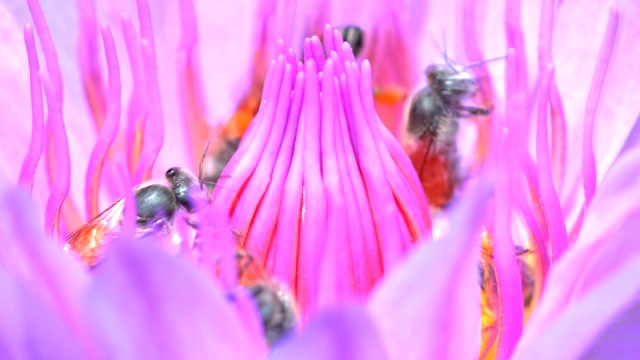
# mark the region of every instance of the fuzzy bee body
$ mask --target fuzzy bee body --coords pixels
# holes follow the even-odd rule
[[[431,206],[441,208],[449,204],[462,180],[457,144],[458,123],[459,119],[490,114],[488,109],[465,105],[465,101],[471,98],[477,91],[478,87],[474,76],[462,68],[448,65],[432,65],[428,67],[426,72],[428,84],[414,95],[410,105],[407,126],[407,133],[412,142],[418,144],[409,150],[410,157],[417,171]]]
[[[135,198],[137,210],[136,217],[136,238],[142,238],[152,235],[159,237],[165,237],[173,234],[173,222],[175,214],[179,209],[183,209],[189,213],[194,213],[201,209],[209,200],[209,194],[196,178],[185,170],[180,168],[171,168],[166,173],[166,177],[172,187],[159,184],[149,184],[141,186],[135,190]],[[96,266],[104,256],[106,249],[115,236],[118,236],[121,229],[125,205],[124,199],[120,199],[110,207],[78,229],[66,238],[64,250],[68,252],[73,252],[90,267]]]

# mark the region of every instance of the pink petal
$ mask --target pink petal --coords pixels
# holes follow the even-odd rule
[[[636,40],[640,31],[640,25],[634,20],[640,15],[640,7],[636,1],[612,1],[586,2],[574,0],[563,1],[559,10],[555,29],[554,48],[557,81],[565,107],[568,124],[568,159],[579,159],[582,146],[582,127],[587,99],[602,39],[604,35],[610,8],[614,5],[620,10],[620,22],[615,47],[607,72],[596,115],[593,141],[598,179],[599,183],[621,148],[636,118],[640,99],[640,71],[633,60],[640,55],[640,45]],[[570,208],[574,214],[581,201],[582,193],[576,199],[574,193],[582,183],[581,162],[569,162],[562,194],[564,206]]]
[[[594,120],[599,104],[604,82],[610,62],[617,36],[619,24],[619,11],[614,7],[610,11],[607,27],[599,53],[586,105],[584,124],[582,169],[584,182],[585,207],[589,205],[595,192],[596,186],[596,167],[593,143]]]
[[[604,359],[616,359],[631,358],[640,353],[640,303],[636,300],[633,305],[623,313],[619,315],[615,321],[601,334],[597,340],[593,342],[591,347],[583,356],[587,358],[595,359],[599,358]]]
[[[34,177],[37,165],[42,155],[44,144],[44,112],[42,88],[39,71],[39,64],[36,47],[34,34],[32,25],[26,24],[24,31],[24,35],[29,63],[30,77],[31,99],[32,116],[31,139],[28,151],[23,162],[18,183],[31,191],[33,187]]]
[[[640,190],[640,185],[637,180],[637,175],[640,170],[640,148],[634,147],[624,154],[615,162],[606,174],[595,195],[591,205],[585,216],[583,227],[580,236],[576,241],[577,247],[582,247],[598,241],[603,241],[612,233],[616,231],[627,217],[639,209],[640,205],[637,200],[637,195]]]
[[[120,67],[111,30],[107,24],[101,23],[101,29],[109,71],[108,78],[108,94],[106,108],[106,115],[95,146],[92,151],[87,170],[87,174],[85,182],[86,202],[86,211],[87,217],[91,219],[95,217],[99,214],[98,198],[98,192],[101,180],[102,170],[112,144],[118,132],[121,108],[121,88]]]
[[[33,295],[39,297],[40,301],[48,307],[55,310],[64,321],[68,323],[78,339],[79,346],[83,346],[87,340],[84,334],[84,326],[78,301],[88,282],[88,278],[81,267],[66,255],[51,239],[45,238],[38,212],[23,190],[2,186],[0,193],[0,211],[3,215],[0,219],[0,267],[14,276],[33,290]]]
[[[449,238],[423,245],[377,287],[371,297],[368,306],[382,334],[386,345],[392,357],[400,359],[470,359],[478,356],[480,329],[480,291],[477,272],[478,251],[477,242],[489,196],[486,184],[470,189],[470,196],[460,202],[451,219],[452,228]]]
[[[279,347],[275,348],[270,359],[328,359],[345,359],[361,359],[380,360],[389,358],[374,322],[368,313],[359,307],[352,306],[350,307],[332,309],[320,313],[314,318],[310,322],[300,335]]]
[[[38,295],[37,291],[30,289],[27,282],[11,276],[6,270],[0,268],[0,291],[2,295],[0,299],[0,340],[0,357],[7,359],[48,358],[82,359],[88,357],[79,344],[70,326],[56,309],[51,308],[43,298]]]
[[[560,261],[551,272],[544,294],[525,331],[518,351],[524,354],[542,346],[555,347],[569,346],[577,354],[589,346],[588,340],[592,339],[599,333],[622,311],[629,305],[640,286],[636,279],[638,271],[634,266],[640,256],[640,249],[633,234],[640,232],[640,210],[635,200],[639,186],[634,177],[640,167],[640,149],[633,149],[616,161],[602,182],[586,214],[582,231],[574,249],[566,254],[566,258]],[[546,334],[555,331],[571,333],[571,344],[554,343]],[[588,323],[581,326],[585,329],[573,329],[576,317],[588,318]],[[625,295],[628,289],[637,289],[630,295]],[[622,285],[626,289],[617,289]]]
[[[550,302],[557,304],[557,298],[546,298],[553,287],[566,287],[571,285],[571,279],[561,276],[559,271],[553,272],[549,280],[546,294],[531,320],[514,355],[518,359],[539,359],[543,358],[564,359],[573,359],[582,357],[584,353],[595,345],[594,351],[600,350],[607,351],[622,339],[608,339],[603,339],[598,343],[597,339],[604,334],[611,325],[626,327],[629,331],[637,331],[639,322],[625,326],[623,313],[634,306],[637,314],[637,295],[640,290],[640,258],[636,251],[636,256],[628,260],[616,271],[610,274],[596,287],[571,303],[564,312],[557,314],[547,321],[544,327],[539,326],[545,309],[549,309]],[[581,257],[567,255],[563,262],[571,264],[575,272],[580,272]],[[635,355],[640,347],[639,343],[631,343],[626,339],[625,343],[631,348],[635,348]],[[627,227],[621,230],[632,230]]]
[[[85,168],[95,139],[95,126],[92,121],[87,121],[89,112],[85,102],[84,90],[80,81],[76,55],[77,9],[75,0],[52,1],[44,0],[41,3],[58,52],[60,66],[64,83],[65,101],[63,112],[69,139],[69,148],[72,158],[70,197],[75,204],[82,204],[84,199],[84,185]],[[18,35],[22,32],[22,28],[25,23],[33,21],[28,10],[27,3],[18,1],[0,5],[0,15],[3,19],[2,24],[3,39],[16,39],[5,43],[12,55],[2,60],[2,84],[15,84],[15,86],[3,86],[4,94],[0,96],[4,105],[10,104],[3,114],[0,123],[7,127],[3,133],[12,135],[5,138],[0,144],[0,148],[4,154],[14,153],[21,154],[26,152],[30,131],[30,122],[25,120],[30,118],[28,68],[24,45],[19,43]],[[40,208],[44,209],[45,200],[49,193],[49,188],[44,175],[44,160],[36,170],[33,195]],[[19,163],[10,164],[23,156],[19,155],[0,160],[0,170],[9,179],[16,177],[19,168]],[[40,68],[44,69],[44,58],[40,52]]]
[[[172,257],[148,244],[127,243],[121,242],[113,247],[109,258],[95,270],[95,279],[85,298],[86,310],[95,332],[94,336],[100,339],[105,356],[115,358],[226,358],[253,359],[264,355],[266,349],[263,341],[251,336],[242,322],[237,310],[219,289],[199,271],[183,260]]]

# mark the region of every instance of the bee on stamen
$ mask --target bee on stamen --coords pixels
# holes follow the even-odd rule
[[[489,237],[483,236],[481,261],[478,266],[479,274],[479,283],[481,290],[482,337],[482,345],[480,358],[485,358],[490,352],[498,338],[499,330],[500,295],[494,261],[493,249]],[[535,304],[535,297],[541,282],[536,282],[536,276],[535,269],[530,257],[533,251],[516,245],[514,250],[521,281],[521,286],[523,299],[524,321],[526,322],[532,311]]]
[[[360,55],[365,45],[365,33],[360,27],[353,25],[345,25],[337,28],[341,35],[343,40],[349,44],[356,58]]]
[[[258,264],[255,258],[239,245],[236,246],[236,258],[238,267],[239,281],[240,285],[248,291],[254,301],[261,320],[265,337],[269,345],[273,345],[285,337],[291,334],[295,331],[298,321],[298,312],[294,298],[292,293],[287,290],[286,286],[267,274],[265,270]]]
[[[407,132],[410,142],[408,152],[421,180],[424,189],[431,206],[439,209],[449,204],[463,179],[460,167],[460,161],[457,148],[457,136],[459,124],[459,119],[480,116],[485,116],[491,113],[489,109],[465,104],[478,92],[477,78],[463,67],[447,63],[431,65],[426,69],[427,86],[418,91],[410,103],[407,127]]]
[[[176,213],[181,209],[187,213],[186,222],[196,229],[198,223],[191,218],[211,202],[211,197],[202,181],[202,159],[198,179],[184,168],[174,167],[166,171],[165,176],[170,186],[159,184],[150,184],[142,185],[135,189],[134,194],[136,205],[136,230],[135,237],[141,239],[154,234],[158,239],[173,235],[173,224]],[[64,251],[75,253],[87,266],[92,267],[96,265],[102,260],[106,249],[115,236],[119,236],[122,226],[125,204],[125,199],[120,199],[107,209],[72,233],[65,240]]]

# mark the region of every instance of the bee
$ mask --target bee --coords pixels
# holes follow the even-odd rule
[[[224,169],[237,150],[240,142],[250,123],[254,119],[258,112],[262,98],[262,94],[270,57],[270,52],[266,50],[267,48],[266,44],[262,43],[255,52],[253,62],[253,68],[250,83],[248,88],[238,103],[235,110],[228,120],[215,129],[215,138],[214,145],[210,153],[206,153],[205,164],[205,173],[203,179],[210,191],[218,181]]]
[[[203,181],[208,187],[211,192],[214,183],[215,185],[220,178],[224,169],[237,150],[241,141],[241,137],[230,138],[226,137],[219,138],[219,140],[215,150],[207,159],[207,169]]]
[[[297,323],[297,314],[292,299],[291,294],[287,292],[281,287],[268,282],[258,282],[247,285],[246,287],[255,302],[257,308],[261,319],[266,340],[269,345],[273,345],[294,331]]]
[[[350,45],[355,58],[359,60],[366,58],[371,62],[372,66],[374,84],[373,89],[374,105],[377,113],[387,128],[394,134],[400,134],[404,107],[407,100],[412,80],[407,75],[405,64],[402,61],[406,48],[399,37],[394,28],[383,28],[370,32],[366,32],[357,25],[345,25],[337,28],[343,40]]]
[[[173,235],[172,225],[176,212],[181,209],[190,214],[195,214],[210,202],[210,196],[203,184],[185,169],[175,167],[167,170],[165,176],[171,187],[159,184],[149,184],[141,186],[135,190],[135,199],[137,208],[136,219],[136,238],[143,238],[153,234],[164,237]],[[64,251],[74,253],[90,267],[94,267],[104,257],[104,253],[110,242],[120,233],[126,200],[120,199],[106,210],[68,236],[65,241]],[[196,228],[196,223],[187,218],[187,223]]]
[[[533,266],[526,261],[526,256],[532,252],[530,250],[520,246],[515,246],[515,251],[516,259],[520,273],[523,296],[523,304],[525,308],[529,308],[533,301],[535,290],[535,276]],[[483,245],[483,253],[481,263],[479,267],[480,275],[480,284],[482,292],[495,291],[496,277],[495,268],[493,262],[493,257],[492,248],[487,245]]]
[[[462,180],[459,156],[457,150],[456,139],[459,125],[457,120],[464,118],[489,115],[490,109],[466,105],[465,101],[471,99],[478,91],[477,78],[463,67],[452,65],[448,63],[431,65],[426,70],[427,86],[416,92],[410,104],[406,131],[410,139],[415,144],[408,152],[421,180],[424,189],[431,206],[438,208],[442,208],[449,204]]]
[[[493,351],[499,333],[498,328],[499,293],[493,254],[493,248],[490,243],[490,237],[486,231],[483,235],[481,260],[479,266],[479,281],[481,289],[482,339],[481,354],[480,358],[490,358],[489,354]],[[533,310],[537,284],[535,280],[535,271],[530,258],[532,251],[520,246],[515,246],[515,254],[518,267],[520,274],[523,299],[523,305],[526,321]]]
[[[265,77],[264,70],[264,64],[268,63],[264,53],[259,51],[254,57],[254,71],[252,75],[251,85],[245,95],[243,96],[231,117],[228,121],[217,130],[218,138],[212,152],[207,156],[206,165],[206,170],[204,179],[206,184],[212,184],[218,181],[224,169],[237,150],[240,142],[244,134],[250,123],[256,115],[259,109]],[[344,40],[350,44],[355,56],[358,56],[364,45],[364,31],[356,26],[351,25],[338,28]]]
[[[364,30],[357,26],[353,25],[345,25],[337,28],[339,31],[343,40],[349,44],[352,50],[355,57],[357,58],[363,50],[365,43],[365,34]]]
[[[246,250],[237,244],[236,255],[240,285],[246,289],[254,301],[261,320],[265,337],[269,345],[273,345],[282,339],[294,332],[298,322],[298,311],[292,294],[287,290],[286,286],[267,274],[266,272]]]
[[[264,78],[255,76],[249,90],[241,100],[234,113],[227,122],[216,129],[217,138],[211,153],[207,154],[205,161],[206,167],[203,182],[206,183],[211,191],[213,184],[217,183],[224,169],[237,150],[243,135],[251,122],[258,112],[262,95],[262,89]]]

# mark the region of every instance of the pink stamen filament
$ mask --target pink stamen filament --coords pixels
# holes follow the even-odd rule
[[[564,180],[566,165],[567,139],[567,127],[563,103],[555,80],[552,85],[550,96],[551,120],[552,126],[551,133],[552,131],[551,146],[552,168],[553,177],[556,188],[560,189]]]
[[[529,187],[515,190],[513,192],[518,194],[521,211],[527,222],[532,233],[532,243],[538,265],[540,266],[541,280],[541,286],[545,281],[549,270],[550,262],[547,246],[550,234],[549,225],[542,203],[540,192],[534,177],[534,168],[530,171],[525,175],[525,182]],[[525,191],[531,195],[531,205],[524,196]],[[535,166],[532,163],[531,167]]]
[[[541,283],[544,284],[549,265],[546,243],[548,236],[548,224],[542,210],[538,184],[531,158],[525,146],[515,146],[515,159],[509,162],[514,165],[523,164],[517,171],[525,176],[525,182],[514,180],[518,178],[514,173],[512,177],[512,195],[529,229],[537,263],[540,268]],[[523,30],[522,31],[521,10],[522,4],[521,0],[506,2],[505,18],[507,46],[513,54],[507,61],[507,81],[506,85],[507,103],[506,114],[528,114],[530,107],[529,101],[528,76]],[[562,125],[566,126],[564,122],[564,115],[558,92],[552,92],[552,109],[556,110],[558,117],[554,117],[553,143],[554,165],[564,158],[565,145],[560,144],[560,140],[566,138],[566,130],[562,130]],[[511,130],[512,144],[526,144],[528,140],[528,121],[514,119],[509,121]],[[532,204],[524,197],[528,192],[531,196]],[[537,220],[533,213],[531,206],[536,210]],[[559,131],[557,125],[561,125]]]
[[[384,270],[389,270],[400,261],[403,250],[401,245],[405,240],[399,241],[401,232],[399,214],[394,204],[393,196],[390,189],[380,161],[379,155],[366,123],[364,111],[360,102],[358,71],[354,62],[345,62],[345,69],[346,73],[341,76],[341,89],[347,105],[346,110],[352,112],[346,116],[351,117],[349,123],[349,132],[353,139],[357,139],[354,145],[355,152],[364,182],[372,212],[372,217],[376,219],[375,224],[376,234],[383,257]],[[344,53],[347,47],[343,47],[343,54],[348,56],[349,52]],[[354,134],[361,134],[357,138]]]
[[[567,247],[567,235],[564,218],[557,193],[554,187],[548,145],[548,105],[550,88],[553,80],[553,65],[550,64],[545,67],[541,68],[542,78],[539,95],[536,152],[541,196],[543,208],[549,227],[550,244],[551,250],[551,259],[555,262],[562,256]]]
[[[361,176],[351,176],[345,179],[346,189],[345,193],[354,197],[357,205],[355,215],[359,215],[359,221],[355,225],[361,225],[353,230],[356,235],[362,231],[365,251],[367,255],[367,259],[366,264],[371,285],[384,273],[384,263],[382,249],[376,230],[372,216],[372,209],[367,195],[363,177]],[[343,173],[350,173],[357,174],[359,171],[358,161],[355,153],[354,144],[350,139],[349,126],[345,112],[338,79],[334,78],[334,92],[337,98],[339,121],[338,138],[339,154],[344,154],[344,168]],[[331,56],[335,63],[337,57]],[[357,259],[357,261],[362,261],[362,259]],[[354,241],[358,241],[356,237]]]
[[[310,313],[320,305],[364,296],[386,269],[392,267],[412,243],[428,232],[421,210],[421,203],[426,209],[426,199],[416,200],[414,193],[398,163],[410,163],[406,153],[402,159],[384,146],[386,136],[373,109],[371,86],[371,69],[366,61],[359,68],[350,49],[329,27],[325,36],[328,59],[322,58],[323,68],[318,67],[315,59],[322,55],[319,40],[313,37],[304,43],[305,63],[297,63],[295,54],[279,44],[277,60],[270,65],[261,106],[256,118],[251,124],[236,154],[228,164],[213,195],[214,207],[228,212],[234,230],[245,235],[240,240],[248,252],[264,263],[265,270],[291,286],[304,313]],[[352,209],[341,206],[351,202],[360,204]]]
[[[555,9],[555,0],[542,0],[541,7],[540,22],[539,27],[538,50],[539,62],[541,69],[553,63],[552,52],[552,39],[556,7]]]
[[[108,75],[108,98],[107,111],[105,120],[97,141],[91,154],[87,170],[85,183],[86,209],[89,218],[93,218],[99,214],[98,194],[103,166],[111,146],[118,132],[121,107],[121,85],[119,63],[112,34],[110,28],[103,22],[100,26],[105,49],[105,53],[107,61]]]
[[[81,31],[78,40],[78,57],[83,81],[87,98],[97,129],[101,130],[104,122],[107,104],[104,85],[98,62],[98,37],[96,25],[97,24],[95,4],[93,0],[78,0],[78,11]]]
[[[522,0],[506,1],[505,18],[507,48],[515,51],[513,60],[516,64],[516,71],[518,79],[518,86],[517,93],[522,95],[520,101],[525,101],[529,98],[528,85],[528,74],[526,60],[525,45],[521,18],[522,16],[521,12]],[[527,139],[526,132],[526,127],[522,127],[525,133],[522,134],[524,139]],[[529,109],[528,105],[524,104],[523,109]]]
[[[326,255],[323,261],[320,285],[321,289],[320,294],[325,295],[318,300],[320,305],[335,303],[339,299],[343,300],[349,298],[344,294],[349,294],[348,288],[361,289],[363,275],[367,273],[362,261],[352,261],[353,252],[358,254],[356,259],[365,259],[361,235],[357,238],[347,238],[351,228],[350,220],[346,213],[344,203],[346,196],[343,190],[340,168],[336,143],[338,139],[336,128],[336,101],[334,91],[334,75],[332,59],[328,59],[324,67],[322,82],[323,99],[322,104],[322,131],[321,135],[322,149],[322,176],[327,203],[327,240],[325,246]]]
[[[540,185],[541,207],[549,227],[549,239],[551,251],[551,260],[556,261],[563,253],[567,246],[567,234],[557,192],[554,186],[548,140],[548,118],[550,94],[555,82],[553,74],[552,37],[556,9],[554,0],[542,0],[539,33],[539,43],[538,50],[541,78],[538,102],[538,115],[536,145],[536,156],[538,164],[538,172]]]
[[[133,178],[140,154],[142,148],[147,119],[148,109],[147,92],[145,87],[144,68],[142,60],[141,48],[132,19],[127,13],[121,13],[121,26],[126,45],[133,81],[133,90],[128,104],[126,128],[126,145],[127,161],[129,176]]]
[[[371,65],[368,60],[363,60],[361,67],[362,74],[360,86],[361,97],[365,111],[365,117],[368,122],[368,126],[375,142],[391,188],[397,208],[400,212],[404,221],[408,226],[410,232],[410,243],[418,241],[424,234],[430,234],[430,218],[425,219],[422,206],[426,206],[426,201],[420,196],[421,192],[414,190],[415,188],[420,186],[420,182],[415,180],[414,184],[406,184],[412,180],[404,177],[402,172],[392,158],[391,151],[384,141],[382,133],[386,131],[386,128],[378,126],[380,121],[375,112],[374,101],[373,97],[364,95],[373,87],[372,70]],[[409,246],[409,242],[404,245]],[[404,158],[409,161],[408,157]]]
[[[279,95],[276,100],[276,110],[274,114],[274,118],[269,127],[270,133],[267,137],[267,142],[265,146],[262,150],[262,154],[240,199],[237,208],[233,215],[232,222],[236,230],[246,234],[244,243],[245,247],[251,246],[252,249],[258,249],[258,254],[263,260],[269,243],[262,242],[254,245],[253,240],[252,222],[255,222],[258,209],[270,185],[274,165],[277,161],[278,153],[283,139],[277,135],[283,134],[286,127],[286,118],[291,99],[290,95],[293,84],[294,71],[291,68],[291,64],[286,64],[283,76]],[[261,233],[256,236],[262,237]]]
[[[593,140],[594,124],[598,106],[607,71],[613,51],[619,23],[619,13],[616,7],[611,9],[604,38],[601,46],[586,105],[584,122],[583,137],[583,153],[582,164],[584,185],[585,203],[585,207],[588,207],[595,193],[597,179],[595,155],[593,145]]]
[[[273,211],[282,213],[285,204],[282,195],[285,190],[285,183],[288,179],[287,174],[292,161],[294,144],[298,126],[298,119],[301,109],[304,90],[304,73],[297,73],[293,90],[294,96],[291,100],[291,105],[288,111],[286,125],[277,158],[273,167],[270,184],[257,215],[251,227],[247,242],[251,242],[259,252],[266,247],[264,255],[265,263],[265,268],[287,275],[287,280],[294,281],[287,267],[292,268],[291,262],[292,255],[291,250],[285,242],[273,241],[278,231],[279,218],[273,219]],[[286,265],[280,266],[274,262],[275,258],[283,260]],[[290,65],[296,65],[295,61],[289,61]],[[287,228],[282,227],[281,231]]]
[[[26,188],[31,192],[33,186],[34,176],[38,163],[41,157],[44,145],[44,110],[41,79],[40,79],[38,59],[33,29],[31,23],[24,26],[24,38],[27,51],[28,61],[29,65],[30,79],[32,118],[32,126],[30,144],[26,155],[23,161],[18,182],[20,186]]]
[[[45,229],[48,236],[59,236],[59,222],[63,203],[69,191],[70,183],[70,159],[68,141],[62,113],[63,99],[63,88],[57,56],[54,44],[38,0],[28,0],[29,8],[33,18],[36,29],[40,38],[45,58],[48,78],[44,83],[44,87],[47,100],[49,119],[46,133],[51,135],[46,151],[50,169],[55,169],[55,177],[50,178],[52,185],[45,212]],[[55,166],[52,164],[55,155]],[[66,224],[68,228],[71,224]]]
[[[301,291],[302,296],[307,297],[306,302],[311,303],[316,302],[320,270],[320,260],[324,250],[324,244],[326,240],[327,223],[326,214],[327,202],[322,179],[320,165],[321,161],[320,134],[320,99],[318,79],[318,70],[315,63],[310,54],[304,54],[310,56],[305,58],[305,86],[300,128],[304,129],[304,133],[299,133],[298,139],[304,136],[303,155],[304,159],[303,176],[303,196],[306,210],[301,214],[301,236],[299,250],[299,270],[302,275],[298,277],[298,285],[306,291]]]
[[[492,240],[494,252],[494,261],[499,299],[497,313],[498,341],[496,351],[496,358],[509,358],[513,352],[522,331],[523,323],[523,294],[522,296],[520,274],[514,253],[514,246],[511,236],[511,221],[513,201],[510,191],[503,191],[512,187],[511,183],[518,180],[519,170],[510,157],[508,149],[513,148],[514,144],[511,132],[511,125],[521,119],[516,118],[518,103],[515,97],[517,89],[517,64],[514,50],[510,48],[506,62],[507,114],[508,118],[500,116],[494,117],[497,121],[493,138],[497,140],[495,156],[497,173],[495,196],[494,236]]]
[[[182,91],[181,100],[185,119],[185,127],[187,130],[187,144],[189,144],[192,163],[195,169],[199,164],[202,154],[202,150],[207,140],[207,135],[209,131],[209,127],[206,120],[206,111],[204,97],[200,80],[199,54],[197,48],[198,44],[197,23],[197,18],[195,12],[195,8],[192,0],[184,0],[180,2],[181,34],[181,42],[179,54],[178,67],[182,75],[181,82]]]
[[[482,63],[485,58],[480,49],[477,35],[478,31],[477,20],[478,13],[476,6],[484,3],[471,0],[464,0],[460,6],[460,18],[465,20],[459,22],[461,29],[462,37],[464,48],[468,61],[480,64],[474,67],[478,80],[479,91],[477,95],[482,105],[487,108],[492,109],[495,91],[486,64]],[[483,164],[491,152],[492,136],[492,127],[493,115],[480,117],[475,119],[478,125],[478,134],[477,136],[474,166],[476,168]]]
[[[136,168],[134,179],[134,184],[138,184],[148,178],[164,141],[164,124],[158,77],[157,61],[154,40],[154,36],[149,6],[147,0],[136,0],[139,15],[142,53],[142,61],[144,69],[145,82],[149,103],[148,121],[146,122],[144,143],[140,155],[139,161]]]

